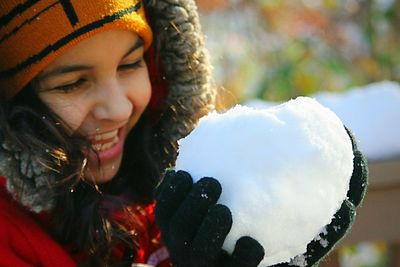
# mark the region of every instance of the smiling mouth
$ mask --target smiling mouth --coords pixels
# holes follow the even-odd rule
[[[95,151],[100,152],[105,151],[111,148],[119,142],[118,129],[115,130],[95,135],[90,137],[90,142],[91,140],[92,147]]]

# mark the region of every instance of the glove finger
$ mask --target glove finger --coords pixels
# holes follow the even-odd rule
[[[265,253],[264,249],[259,242],[252,238],[248,236],[244,236],[239,239],[236,243],[235,248],[229,260],[229,263],[224,266],[235,267],[255,267],[259,265],[261,261],[264,257]]]
[[[355,217],[355,208],[353,204],[349,200],[345,200],[342,204],[341,208],[337,212],[331,222],[327,227],[327,240],[331,247],[339,241],[347,232],[351,227],[354,221]]]
[[[155,199],[157,199],[163,190],[165,188],[166,184],[170,184],[170,182],[174,177],[176,175],[176,171],[174,170],[167,170],[164,175],[164,176],[161,181],[157,186],[155,189],[154,196]]]
[[[221,186],[218,181],[212,178],[203,178],[193,185],[192,189],[175,214],[171,220],[170,225],[169,233],[171,237],[171,241],[178,251],[184,251],[192,242],[198,229],[207,213],[209,208],[216,203],[221,193]]]
[[[293,266],[291,267],[295,266],[297,266],[290,263],[286,262],[285,263],[281,263],[270,266],[271,267],[286,267]]]
[[[358,146],[356,140],[356,139],[352,131],[344,125],[344,127],[351,141],[352,145],[352,150],[355,151],[353,150],[358,150]]]
[[[216,204],[215,206],[211,207],[207,215],[203,221],[193,241],[192,249],[191,251],[194,262],[199,263],[195,266],[201,267],[216,266],[216,263],[221,252],[221,249],[225,239],[231,228],[232,224],[232,216],[229,208],[225,206],[220,204]]]
[[[334,216],[331,223],[326,227],[326,231],[320,235],[320,240],[314,240],[308,244],[307,249],[306,256],[307,266],[311,266],[320,261],[333,247],[347,232],[351,226],[354,220],[355,214],[355,207],[350,201],[346,200],[342,204],[341,208],[338,211]]]
[[[362,154],[358,149],[357,144],[355,137],[351,131],[345,126],[346,131],[348,134],[352,143],[353,152],[354,156],[353,163],[353,172],[350,181],[349,190],[347,194],[348,199],[357,207],[360,203],[364,196],[366,192],[368,176],[368,170],[366,160]]]
[[[368,173],[367,164],[365,159],[361,152],[355,149],[354,154],[353,164],[354,168],[350,182],[349,190],[347,194],[348,199],[356,206],[358,206],[364,197],[365,195],[368,182]]]
[[[161,233],[166,233],[168,228],[169,223],[173,215],[177,210],[190,191],[193,184],[192,178],[187,172],[181,171],[176,172],[174,171],[168,171],[165,176],[163,181],[157,191],[156,196],[155,218],[160,228]]]

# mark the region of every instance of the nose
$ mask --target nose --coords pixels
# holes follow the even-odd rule
[[[117,80],[110,80],[98,86],[95,98],[95,106],[93,110],[93,116],[98,120],[105,120],[116,121],[120,122],[128,120],[131,115],[133,111],[133,104],[129,97],[128,92]]]

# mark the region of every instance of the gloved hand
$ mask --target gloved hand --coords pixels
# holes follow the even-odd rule
[[[161,236],[170,254],[171,261],[175,267],[256,267],[264,257],[264,249],[257,241],[249,237],[243,237],[237,241],[234,251],[231,255],[222,250],[222,246],[225,239],[232,226],[232,218],[230,210],[226,206],[216,203],[221,193],[221,186],[218,181],[212,178],[203,178],[193,184],[192,178],[187,172],[181,171],[168,171],[156,192],[156,206],[155,211],[156,221],[160,229]]]
[[[326,231],[325,231],[319,235],[320,239],[311,241],[307,246],[307,251],[303,255],[303,257],[298,259],[299,261],[305,260],[306,264],[298,264],[302,266],[318,266],[319,262],[330,252],[338,241],[343,238],[351,227],[354,221],[356,212],[355,210],[362,200],[366,192],[368,172],[366,160],[362,154],[358,149],[354,136],[349,129],[345,127],[348,134],[351,139],[354,157],[353,162],[353,172],[350,181],[349,189],[347,193],[347,199],[344,200],[340,208],[336,213],[330,224],[326,226]],[[286,263],[274,265],[276,267],[296,266],[296,261],[292,264]]]

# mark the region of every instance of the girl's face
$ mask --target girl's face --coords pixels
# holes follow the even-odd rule
[[[88,157],[88,167],[84,177],[96,183],[101,183],[111,180],[116,174],[121,164],[124,142],[129,132],[136,124],[149,102],[151,94],[151,88],[146,64],[143,58],[144,50],[142,41],[137,34],[123,30],[111,30],[97,34],[73,47],[50,64],[39,74],[35,82],[41,99],[72,128],[72,134],[78,134],[87,137],[95,151],[97,151],[98,157],[91,151],[85,151]]]

